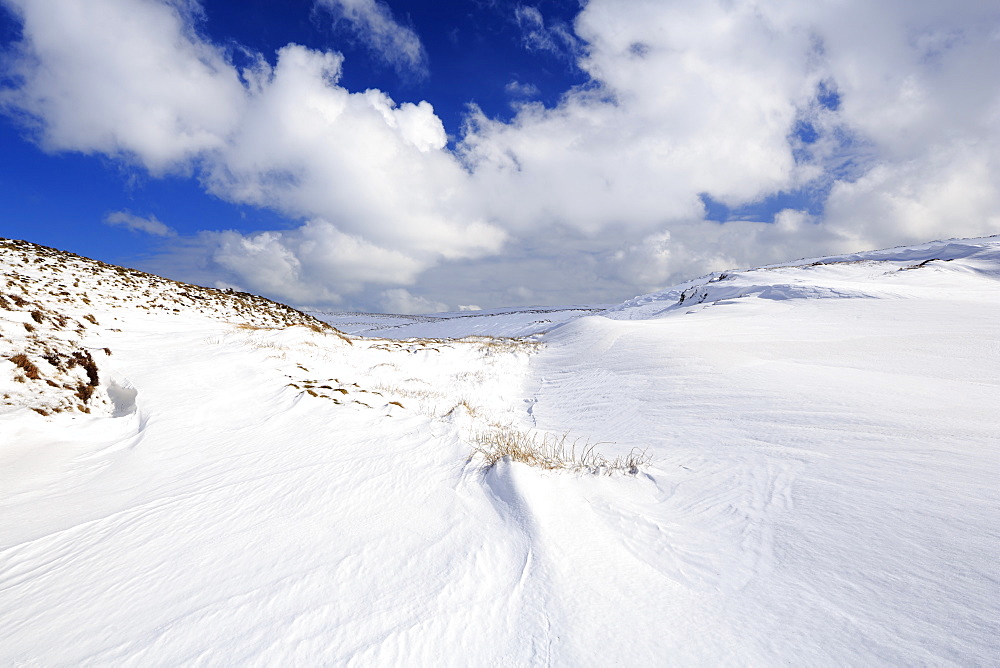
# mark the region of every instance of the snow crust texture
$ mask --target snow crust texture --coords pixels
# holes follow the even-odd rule
[[[0,665],[993,665],[1000,654],[1000,344],[1000,239],[984,237],[715,274],[613,307],[508,310],[427,317],[319,314],[331,322],[379,333],[380,339],[346,335],[306,314],[255,297],[189,286],[21,242],[0,241]],[[610,459],[643,450],[652,460],[633,475],[542,470],[504,459],[490,466],[470,455],[478,436],[493,428],[585,439]]]

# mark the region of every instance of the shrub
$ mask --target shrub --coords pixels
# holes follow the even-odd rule
[[[562,470],[610,475],[617,472],[635,475],[641,466],[649,464],[649,458],[644,451],[634,450],[624,457],[609,459],[595,451],[595,444],[584,443],[583,447],[578,447],[579,439],[570,441],[568,433],[560,436],[522,431],[511,425],[496,427],[476,435],[470,460],[477,455],[484,460],[484,469],[489,469],[504,458],[548,470]]]

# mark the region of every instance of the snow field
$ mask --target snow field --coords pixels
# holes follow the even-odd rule
[[[369,314],[341,312],[310,312],[313,316],[349,334],[383,337],[398,339],[417,338],[459,338],[468,336],[515,337],[527,337],[548,331],[562,323],[579,317],[601,313],[607,307],[595,306],[570,306],[566,307],[532,307],[421,315]]]
[[[1000,239],[957,241],[715,275],[632,300],[597,317],[567,318],[542,337],[449,339],[490,321],[445,317],[421,324],[402,318],[379,339],[345,338],[292,311],[212,290],[209,308],[190,286],[148,288],[155,307],[139,308],[145,284],[106,282],[121,272],[79,259],[34,262],[26,245],[4,250],[6,290],[52,312],[33,340],[23,332],[32,304],[0,309],[2,357],[35,344],[95,351],[100,380],[84,411],[38,413],[39,401],[62,401],[71,390],[11,379],[22,367],[0,362],[0,382],[34,389],[9,395],[0,411],[0,664],[56,665],[992,665],[1000,654],[1000,494],[1000,281]],[[477,432],[508,428],[587,439],[609,458],[644,449],[653,460],[636,475],[607,476],[544,470],[505,460],[488,469],[469,456]],[[527,332],[540,316],[531,310],[498,312],[497,332]],[[436,338],[405,337],[417,326],[434,326]],[[51,325],[59,314],[87,324],[80,328]],[[50,294],[77,281],[72,297]]]
[[[109,346],[115,354],[102,363],[102,373],[132,398],[117,417],[45,418],[25,408],[3,415],[3,451],[20,465],[2,468],[0,516],[4,517],[0,621],[3,660],[93,664],[319,662],[437,660],[443,637],[468,656],[520,662],[517,617],[509,592],[521,573],[502,532],[491,534],[495,511],[481,488],[466,483],[480,475],[463,434],[481,422],[509,421],[532,343],[481,338],[458,342],[430,341],[346,340],[300,327],[273,329],[219,324],[196,314],[164,316],[130,312],[116,327],[95,331],[82,344]],[[485,635],[510,639],[484,651],[475,647]],[[467,597],[474,589],[482,614],[470,621]],[[496,625],[500,613],[512,616],[506,631]]]

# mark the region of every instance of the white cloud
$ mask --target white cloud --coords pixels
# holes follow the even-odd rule
[[[514,8],[514,19],[521,30],[524,47],[530,50],[547,52],[563,58],[570,59],[575,58],[580,50],[580,43],[569,26],[561,22],[547,24],[542,13],[537,7],[525,5],[519,5]]]
[[[431,263],[418,260],[404,253],[379,247],[359,237],[345,233],[326,220],[315,219],[293,230],[260,232],[246,235],[233,231],[202,233],[198,243],[181,251],[211,276],[245,290],[269,295],[296,304],[341,304],[345,297],[360,292],[366,284],[385,285],[411,284]]]
[[[195,30],[197,6],[177,0],[92,0],[84,10],[74,1],[2,0],[24,19],[24,39],[8,66],[8,81],[21,82],[0,92],[5,110],[29,117],[43,148],[126,156],[154,173],[192,171],[212,193],[231,201],[267,207],[304,222],[296,229],[250,233],[207,231],[192,239],[175,239],[159,266],[303,304],[432,309],[463,303],[497,304],[614,301],[710,270],[931,239],[1000,233],[1000,74],[1000,12],[989,3],[911,1],[814,3],[590,0],[571,26],[549,25],[535,6],[516,9],[526,44],[536,50],[571,50],[590,83],[568,91],[554,108],[522,102],[512,122],[501,122],[474,111],[454,153],[448,149],[444,127],[429,103],[397,103],[381,91],[350,92],[339,84],[342,55],[290,45],[242,73]],[[375,2],[323,0],[402,63],[424,62],[418,38]],[[706,222],[702,195],[735,208],[807,185],[825,197],[823,213],[787,210],[771,221]]]
[[[810,96],[809,35],[792,33],[779,40],[775,28],[750,9],[728,12],[712,3],[624,3],[593,0],[577,19],[577,31],[588,41],[589,55],[580,62],[600,86],[569,92],[555,110],[536,105],[525,106],[511,123],[494,122],[480,115],[461,147],[485,193],[497,193],[489,202],[490,214],[517,226],[535,226],[543,217],[593,233],[610,225],[624,225],[641,233],[702,215],[701,192],[733,206],[794,185],[800,177],[787,138],[799,108]],[[522,193],[513,207],[506,192]]]
[[[379,303],[385,313],[407,314],[436,313],[447,311],[448,306],[443,303],[430,300],[424,297],[412,295],[407,289],[396,288],[383,291]]]
[[[240,126],[224,147],[206,157],[204,180],[210,191],[229,200],[274,208],[294,217],[325,219],[346,233],[355,235],[378,247],[409,255],[414,262],[425,266],[441,259],[469,258],[495,252],[502,246],[506,234],[480,216],[468,188],[469,175],[446,149],[444,128],[428,103],[398,105],[377,89],[354,94],[337,85],[341,57],[292,44],[280,50],[275,69],[255,72],[253,93]]]
[[[981,3],[965,3],[955,10],[932,3],[809,3],[621,2],[591,0],[576,20],[576,30],[588,46],[580,63],[596,85],[569,92],[555,109],[526,105],[510,124],[478,117],[461,147],[486,198],[489,217],[501,220],[516,235],[536,238],[543,228],[550,244],[573,241],[581,231],[592,243],[575,253],[580,269],[597,256],[604,270],[589,284],[581,270],[566,285],[591,285],[596,296],[617,279],[640,290],[727,265],[741,265],[946,236],[983,234],[1000,230],[998,119],[1000,115],[1000,79],[991,65],[1000,57],[997,12]],[[816,218],[787,211],[775,223],[733,222],[720,226],[703,222],[702,193],[733,208],[807,185],[832,188],[826,214]],[[803,121],[811,124],[816,140],[806,146],[792,131]]]
[[[113,226],[120,226],[133,231],[142,232],[155,236],[166,237],[171,237],[176,236],[176,232],[171,228],[152,215],[147,218],[140,217],[126,211],[117,211],[108,214],[104,220],[105,223]]]
[[[54,0],[42,3],[19,0],[3,0],[23,20],[24,41],[18,45],[17,56],[9,61],[11,75],[24,83],[18,88],[5,88],[0,95],[0,106],[25,112],[31,118],[42,146],[51,151],[67,150],[121,156],[136,160],[157,174],[186,165],[188,161],[223,144],[225,137],[238,121],[245,94],[237,74],[218,49],[195,35],[190,4],[149,0]]]
[[[363,42],[401,72],[414,73],[420,75],[426,75],[426,53],[420,40],[414,31],[401,25],[394,19],[388,6],[376,0],[316,0],[316,6],[321,7],[330,12],[335,19],[347,23]]]
[[[824,224],[852,240],[855,248],[883,247],[960,236],[984,236],[1000,232],[1000,190],[997,186],[998,171],[995,156],[1000,155],[1000,143],[994,142],[992,146],[958,142],[931,146],[925,159],[879,164],[854,182],[838,182],[830,192]]]
[[[510,96],[516,98],[529,98],[536,97],[540,94],[540,90],[535,84],[529,83],[525,83],[515,80],[511,80],[505,87],[505,92]]]

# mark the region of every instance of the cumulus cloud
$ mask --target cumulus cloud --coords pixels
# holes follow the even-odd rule
[[[619,2],[592,0],[577,17],[575,28],[588,47],[579,62],[595,85],[569,91],[555,109],[527,104],[509,124],[476,115],[460,149],[473,168],[489,212],[519,235],[536,234],[540,222],[570,242],[580,231],[594,241],[579,259],[601,256],[603,285],[616,277],[640,290],[683,278],[686,273],[793,257],[949,236],[982,234],[998,230],[997,116],[1000,103],[998,77],[991,65],[1000,55],[997,12],[981,3],[964,3],[956,11],[931,3],[811,3]],[[789,211],[774,220],[706,223],[702,196],[736,208],[800,188],[829,193],[825,213],[817,217]],[[522,195],[515,203],[502,196],[514,190]]]
[[[358,293],[367,285],[396,285],[413,283],[420,272],[431,266],[431,262],[423,262],[399,251],[382,248],[358,236],[346,233],[327,221],[314,218],[296,229],[242,234],[236,231],[202,232],[195,241],[184,241],[173,246],[165,259],[169,261],[181,257],[186,267],[197,267],[198,277],[219,287],[234,287],[272,296],[290,303],[317,306],[343,304],[346,296]],[[159,266],[165,266],[162,257]]]
[[[3,0],[23,22],[23,41],[16,45],[14,57],[8,60],[9,77],[20,84],[0,91],[0,106],[9,111],[16,110],[27,120],[41,145],[49,151],[69,150],[118,156],[139,162],[156,175],[182,167],[202,153],[219,148],[238,120],[246,94],[238,75],[219,49],[199,37],[194,30],[194,6],[184,2],[163,2],[156,0],[54,0],[42,3],[19,0]]]
[[[568,91],[554,107],[521,100],[511,121],[499,121],[474,108],[453,151],[430,102],[397,102],[381,91],[351,92],[339,84],[342,55],[291,45],[241,71],[197,31],[197,5],[180,0],[92,0],[83,11],[75,1],[2,0],[24,21],[23,37],[10,60],[0,105],[26,122],[43,148],[121,156],[155,173],[190,172],[218,197],[279,211],[299,224],[293,229],[255,232],[207,231],[193,238],[173,239],[159,268],[304,304],[421,310],[473,302],[486,305],[620,300],[706,271],[939,238],[1000,233],[1000,74],[1000,9],[970,0],[943,5],[928,0],[818,3],[590,0],[571,25],[550,25],[536,7],[521,5],[514,10],[527,48],[568,53],[590,81]],[[374,0],[319,0],[407,67],[425,60],[417,37]],[[817,206],[783,211],[770,220],[706,221],[706,200],[737,210],[795,192],[813,193]],[[522,86],[506,92],[529,97]]]
[[[482,216],[468,187],[469,174],[445,147],[448,137],[429,102],[399,104],[377,89],[354,94],[338,85],[342,56],[290,44],[279,51],[274,67],[262,57],[242,73],[195,33],[192,13],[183,5],[152,0],[95,0],[91,8],[102,20],[93,24],[80,12],[40,12],[34,3],[11,4],[24,22],[24,36],[13,64],[21,85],[3,90],[5,108],[27,116],[44,148],[123,156],[155,173],[194,172],[209,192],[230,201],[270,208],[305,222],[298,229],[248,234],[206,231],[193,240],[169,245],[171,256],[158,261],[157,268],[184,267],[185,277],[243,287],[297,303],[334,304],[370,283],[374,288],[412,283],[420,271],[440,261],[473,258],[500,250],[507,234]],[[78,51],[85,52],[86,67],[64,65]],[[114,91],[104,89],[106,73],[113,73]],[[127,34],[116,42],[108,25]]]
[[[176,232],[171,228],[152,215],[147,218],[137,216],[127,211],[117,211],[108,214],[104,220],[106,224],[123,227],[132,231],[141,232],[155,236],[164,237],[171,237],[176,236]]]
[[[206,157],[203,178],[210,191],[228,200],[275,208],[293,217],[321,217],[348,233],[358,235],[384,249],[408,254],[416,263],[425,264],[441,259],[476,257],[499,250],[506,234],[480,216],[467,188],[468,175],[445,147],[447,135],[429,102],[397,104],[377,89],[354,94],[337,85],[342,58],[291,44],[279,51],[275,68],[263,66],[252,75],[251,94],[241,123],[224,147]]]
[[[417,34],[412,30],[399,24],[394,18],[388,6],[376,0],[317,0],[316,5],[326,10],[338,21],[345,23],[360,39],[366,45],[402,73],[426,75],[426,52]]]

